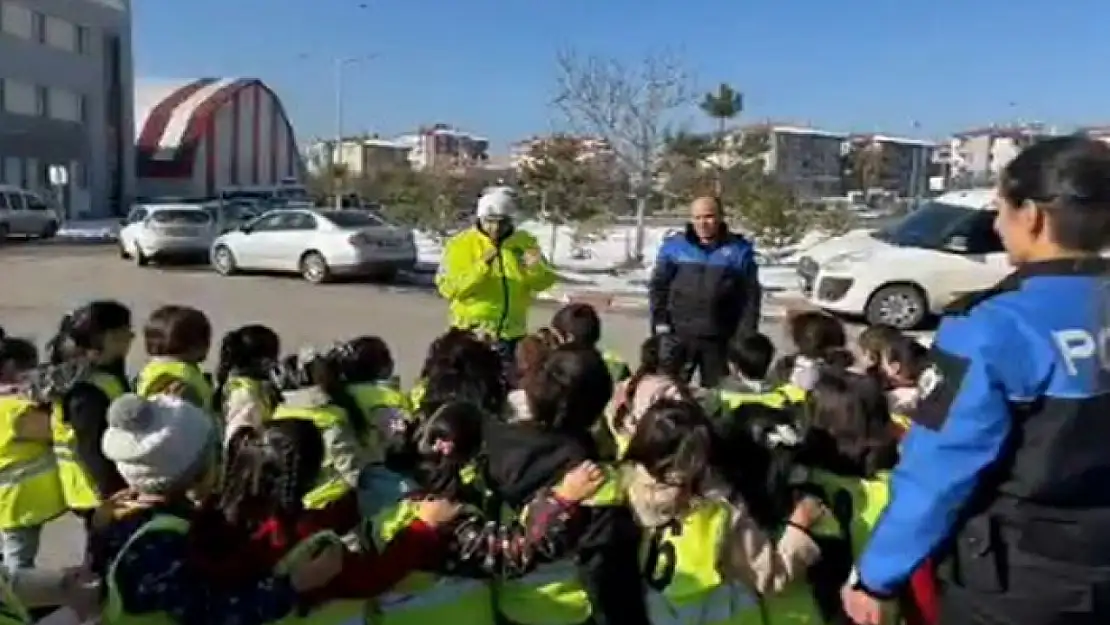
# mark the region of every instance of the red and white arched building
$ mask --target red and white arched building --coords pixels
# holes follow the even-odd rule
[[[304,167],[292,127],[280,100],[273,90],[257,79],[224,79],[207,78],[190,81],[166,82],[137,82],[135,99],[136,137],[136,183],[138,196],[210,197],[229,187],[268,186],[289,178],[303,179]]]

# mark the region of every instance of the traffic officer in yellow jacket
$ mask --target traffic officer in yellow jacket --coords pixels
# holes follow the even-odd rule
[[[556,274],[542,254],[534,235],[514,227],[515,200],[511,188],[495,187],[487,190],[478,201],[476,224],[455,235],[447,242],[435,281],[439,293],[449,301],[451,326],[459,328],[471,329],[490,336],[496,343],[503,356],[510,363],[516,342],[527,333],[528,313],[535,296],[551,287],[556,282]]]
[[[57,334],[50,342],[50,362],[57,366],[67,364],[80,367],[65,393],[53,402],[52,425],[54,454],[57,459],[61,484],[67,507],[89,522],[92,512],[103,499],[127,487],[115,465],[103,455],[100,442],[107,425],[107,411],[112,401],[129,390],[124,364],[133,340],[130,309],[118,302],[105,300],[92,302],[65,316]]]

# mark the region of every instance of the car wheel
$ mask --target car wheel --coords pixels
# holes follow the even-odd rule
[[[43,230],[39,234],[40,239],[49,239],[55,236],[59,229],[58,222],[50,221],[44,226]]]
[[[0,245],[6,243],[11,233],[10,229],[10,225],[6,223],[0,223]]]
[[[144,253],[144,252],[137,242],[135,245],[134,253],[132,257],[137,266],[144,267],[150,264],[150,259]]]
[[[126,251],[126,246],[121,242],[118,243],[118,253],[120,259],[126,260],[130,259],[130,254]]]
[[[911,330],[920,326],[928,314],[928,306],[924,292],[914,285],[902,284],[888,286],[881,288],[872,295],[865,310],[865,316],[868,323],[872,325],[888,325],[901,330]]]
[[[318,284],[326,282],[330,279],[330,270],[323,256],[319,253],[314,251],[310,251],[303,256],[300,262],[300,272],[303,278],[307,281],[314,284]]]
[[[221,245],[213,249],[211,261],[216,272],[223,276],[229,276],[234,275],[237,271],[236,261],[232,252],[228,247]]]

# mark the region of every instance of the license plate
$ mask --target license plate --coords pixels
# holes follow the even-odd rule
[[[197,229],[189,227],[167,227],[164,232],[167,236],[178,237],[196,237],[200,235],[200,233]]]

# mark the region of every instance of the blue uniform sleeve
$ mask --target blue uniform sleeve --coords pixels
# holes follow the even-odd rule
[[[931,354],[933,361],[920,380],[921,398],[912,427],[904,442],[901,461],[892,474],[891,499],[861,556],[858,568],[860,582],[866,589],[881,596],[894,593],[951,532],[964,505],[973,494],[982,471],[997,459],[1012,428],[1006,390],[990,360],[1004,354],[993,346],[990,315],[976,316],[974,310],[969,317],[946,317],[937,334]]]
[[[649,284],[649,306],[652,330],[661,325],[670,325],[671,322],[668,309],[668,303],[671,283],[675,276],[677,268],[674,256],[675,241],[673,237],[665,240],[657,254]]]

